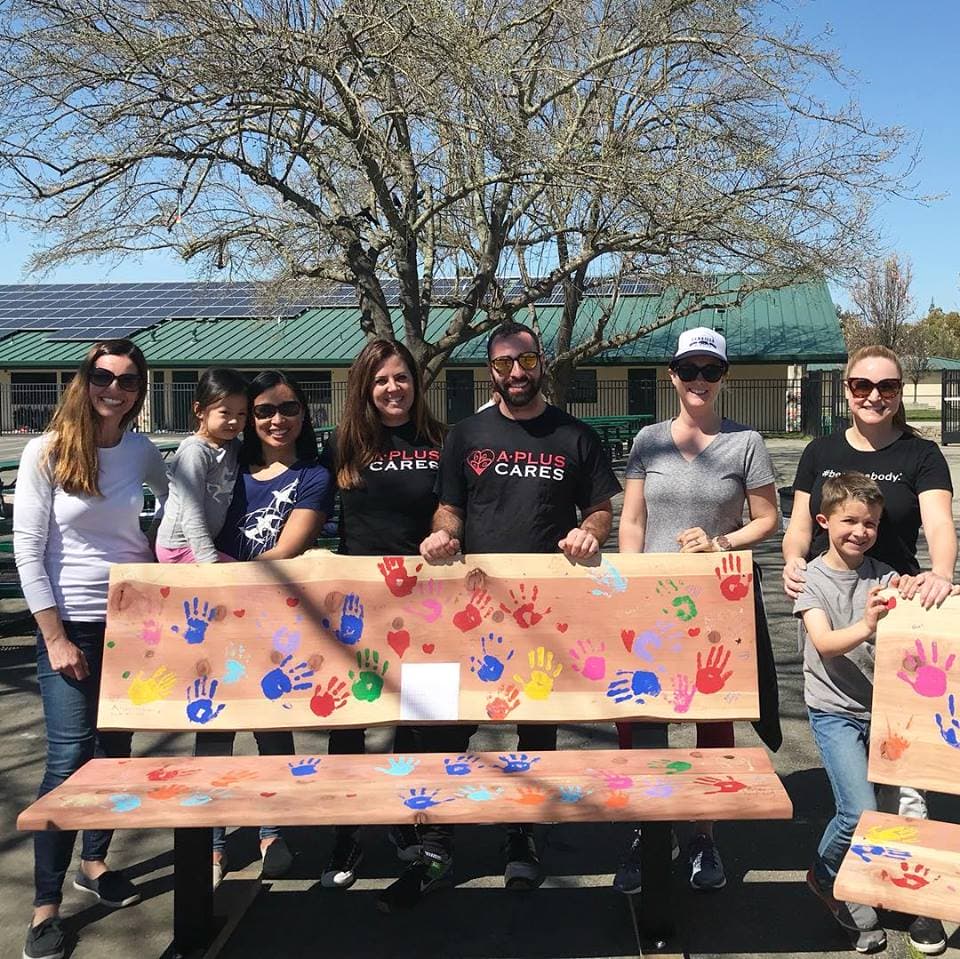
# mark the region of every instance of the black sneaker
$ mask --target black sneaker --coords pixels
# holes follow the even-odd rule
[[[538,888],[544,879],[533,834],[521,827],[509,827],[505,850],[507,862],[504,875],[506,888],[525,889]]]
[[[60,916],[53,916],[34,926],[29,927],[22,955],[24,959],[61,959],[65,954],[65,941]]]
[[[420,858],[408,866],[398,879],[380,893],[377,902],[378,909],[385,913],[412,908],[425,896],[452,883],[452,858],[432,851],[428,849],[424,849]]]
[[[908,933],[910,943],[916,950],[925,955],[939,955],[946,950],[946,934],[942,923],[936,919],[917,916],[909,926]]]
[[[712,838],[706,835],[698,834],[691,841],[689,845],[690,884],[693,889],[701,891],[718,890],[726,886],[726,880],[723,865],[717,848]]]
[[[277,836],[262,852],[262,860],[261,877],[265,879],[275,879],[284,876],[289,870],[293,862],[293,856],[287,844],[282,836]]]
[[[137,889],[122,873],[114,871],[107,871],[96,879],[87,878],[82,870],[78,870],[73,882],[73,886],[76,890],[87,893],[95,897],[101,904],[110,908],[122,908],[139,902],[141,897]]]
[[[388,828],[388,839],[395,847],[397,856],[400,860],[408,863],[417,861],[420,857],[423,849],[416,827],[411,825],[395,825]]]
[[[334,848],[326,865],[321,875],[321,886],[328,888],[348,889],[356,880],[357,876],[356,870],[363,858],[362,848],[351,835],[339,835],[336,840]]]
[[[618,867],[612,881],[612,887],[621,893],[631,895],[641,892],[642,886],[641,853],[641,829],[637,828],[632,842],[626,855]],[[676,834],[671,830],[672,847],[671,852],[672,861],[679,857],[680,850]]]

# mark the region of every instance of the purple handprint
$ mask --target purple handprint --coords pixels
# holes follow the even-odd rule
[[[280,626],[273,634],[272,639],[272,645],[274,649],[282,655],[288,655],[292,656],[299,648],[301,641],[301,635],[299,630],[292,630],[284,626]]]
[[[921,696],[932,698],[939,698],[945,694],[947,687],[947,673],[952,667],[956,659],[956,654],[949,654],[942,668],[938,664],[938,647],[936,641],[931,641],[931,655],[929,661],[922,642],[918,639],[915,643],[917,653],[905,655],[903,663],[904,668],[897,673],[898,678],[907,683]]]
[[[195,680],[193,684],[186,689],[187,697],[186,715],[189,721],[201,724],[206,724],[219,715],[227,705],[222,703],[214,708],[213,701],[219,684],[217,679],[213,679],[208,686],[207,676]]]
[[[673,700],[673,705],[675,713],[686,713],[689,709],[696,692],[696,687],[689,676],[682,674],[677,674],[674,679]]]
[[[481,639],[481,657],[470,656],[471,669],[482,682],[496,682],[501,679],[506,663],[514,656],[514,650],[510,650],[503,660],[499,658],[503,653],[499,648],[503,643],[503,637],[490,632],[487,636]],[[487,645],[489,639],[493,652],[488,652]]]
[[[294,690],[303,690],[310,689],[312,685],[308,679],[315,674],[306,662],[302,662],[293,667],[287,667],[293,656],[288,655],[279,665],[264,675],[261,681],[261,688],[264,695],[271,700],[276,700]]]
[[[211,609],[209,602],[204,602],[201,610],[199,603],[199,597],[195,596],[192,601],[192,608],[189,601],[184,601],[183,605],[185,616],[185,625],[183,629],[175,625],[171,627],[172,631],[182,635],[188,644],[202,644],[206,637],[206,631],[215,614],[215,609]]]

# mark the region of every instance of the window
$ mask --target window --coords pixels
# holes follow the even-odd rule
[[[593,369],[577,369],[574,373],[574,377],[569,389],[568,402],[596,404],[598,400],[597,389],[597,371]]]

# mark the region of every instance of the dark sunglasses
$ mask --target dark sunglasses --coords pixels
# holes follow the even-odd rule
[[[279,404],[270,404],[268,403],[255,405],[253,408],[254,417],[259,420],[265,420],[273,418],[277,413],[286,418],[291,418],[300,414],[302,410],[302,404],[298,401],[295,400],[291,401],[286,401]]]
[[[682,362],[672,365],[671,368],[681,381],[687,383],[695,381],[698,376],[702,376],[705,381],[711,383],[719,382],[727,370],[724,365],[715,363],[701,366],[691,363]]]
[[[899,395],[902,389],[902,380],[893,378],[885,379],[875,382],[865,377],[851,377],[845,381],[852,395],[860,400],[869,397],[875,388],[882,399],[891,399]]]
[[[514,363],[519,363],[522,370],[529,371],[535,369],[540,359],[539,353],[530,351],[531,352],[524,352],[515,357],[503,355],[490,359],[490,364],[497,373],[502,376],[509,375],[512,371]]]
[[[140,390],[142,383],[141,375],[134,373],[128,373],[117,375],[104,368],[94,367],[88,372],[88,382],[99,388],[106,388],[111,386],[115,380],[122,391],[134,394]]]

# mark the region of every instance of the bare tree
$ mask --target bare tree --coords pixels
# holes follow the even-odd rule
[[[40,271],[70,260],[171,248],[203,269],[228,268],[232,276],[347,284],[355,290],[362,328],[370,335],[402,336],[432,377],[454,349],[517,312],[535,319],[543,295],[562,290],[563,312],[551,363],[560,399],[577,362],[620,347],[704,305],[732,305],[756,288],[783,285],[810,276],[843,275],[874,242],[868,213],[875,198],[902,187],[906,171],[888,172],[904,141],[900,131],[872,126],[853,105],[836,108],[813,97],[817,79],[843,80],[836,57],[803,40],[795,29],[770,29],[765,0],[476,0],[363,3],[353,0],[0,0],[0,201],[6,214],[41,233],[44,245],[31,264]],[[655,311],[617,309],[621,276],[667,291]],[[731,278],[719,289],[707,277],[718,272]],[[508,289],[500,278],[511,273],[523,279]]]
[[[863,318],[867,338],[870,343],[882,345],[899,352],[903,350],[907,326],[914,307],[909,291],[912,280],[912,270],[909,262],[892,255],[882,261],[877,260],[867,264],[859,281],[852,286],[851,295]]]
[[[900,358],[902,367],[907,378],[913,385],[914,390],[913,403],[917,404],[917,393],[919,381],[931,370],[932,346],[932,338],[930,330],[922,323],[907,325],[901,332],[901,347],[903,352]]]

